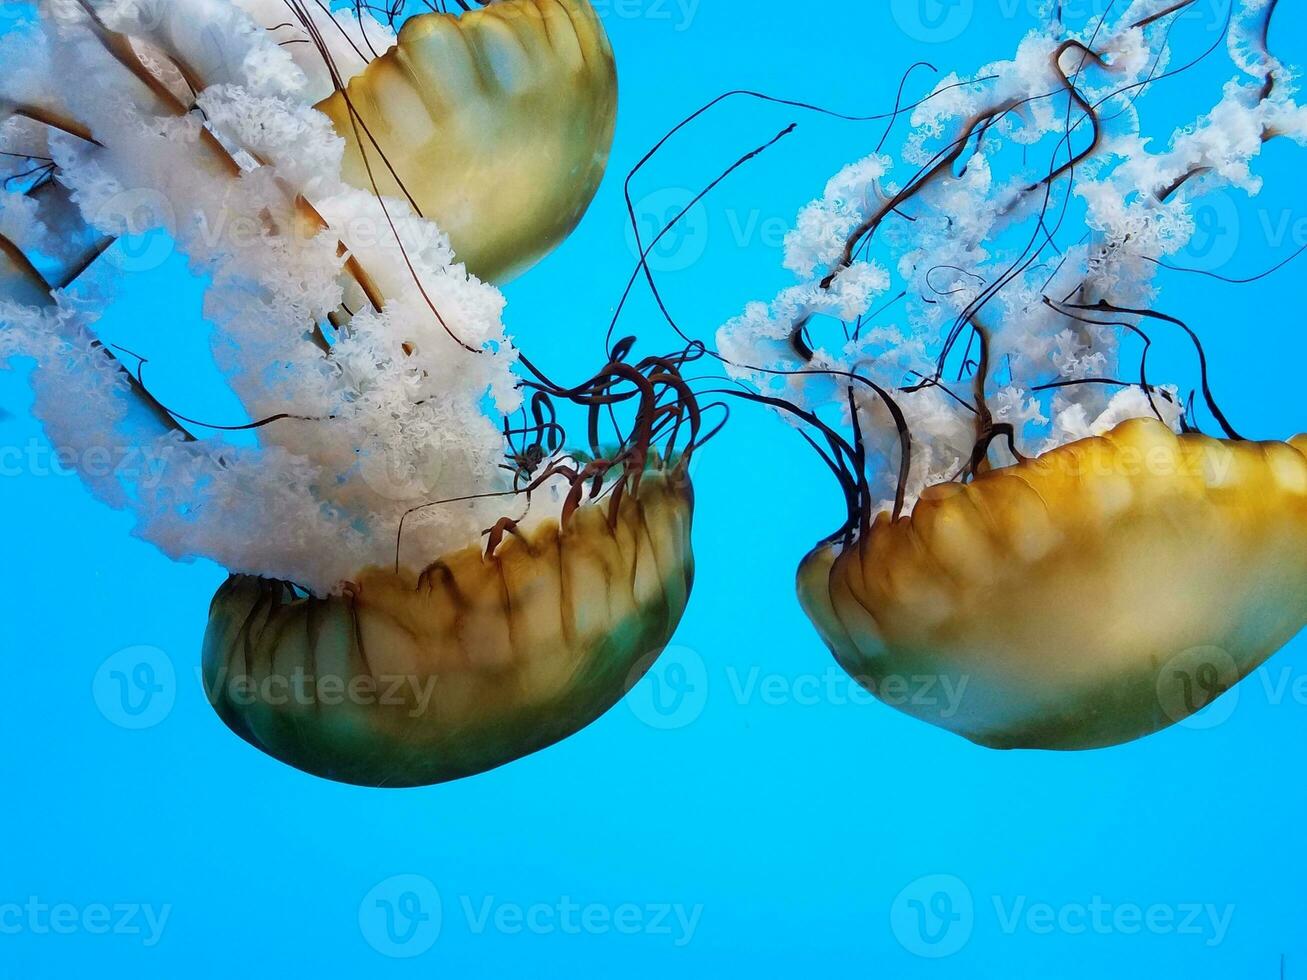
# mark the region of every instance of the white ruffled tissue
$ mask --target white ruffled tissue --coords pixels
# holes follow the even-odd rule
[[[850,165],[831,180],[822,198],[804,208],[786,242],[785,266],[801,279],[768,303],[753,303],[718,331],[718,348],[739,380],[848,425],[850,384],[820,372],[853,372],[893,393],[913,434],[908,506],[928,487],[963,475],[978,439],[972,382],[960,362],[977,358],[972,320],[991,336],[985,400],[995,422],[1014,426],[1019,450],[1029,456],[1107,430],[1125,419],[1158,415],[1178,429],[1183,414],[1177,389],[1155,384],[1151,399],[1144,388],[1076,382],[1096,379],[1140,381],[1138,364],[1122,366],[1122,328],[1085,322],[1123,319],[1050,306],[1045,298],[1087,306],[1105,300],[1122,307],[1145,308],[1157,301],[1157,262],[1184,248],[1194,234],[1193,201],[1223,186],[1258,192],[1252,168],[1268,134],[1307,139],[1307,111],[1296,103],[1294,74],[1262,48],[1259,35],[1266,0],[1241,2],[1227,45],[1239,75],[1226,85],[1216,106],[1155,151],[1141,126],[1141,113],[1170,63],[1167,26],[1176,6],[1168,0],[1137,0],[1111,22],[1089,26],[1058,54],[1069,35],[1053,24],[1024,38],[1014,59],[986,66],[969,80],[949,74],[911,114],[912,128],[898,161],[879,153]],[[900,436],[884,403],[870,387],[852,384],[867,448],[872,489],[887,508],[896,492],[900,469]],[[1068,98],[1058,65],[1103,122],[1096,153],[1076,162],[1073,181],[1041,182],[1093,140],[1089,117]],[[895,196],[957,149],[960,159],[905,203]],[[845,263],[846,244],[855,232],[878,217],[873,244]],[[1061,229],[1062,255],[1042,244],[1065,211],[1084,228]],[[957,144],[972,120],[993,113],[981,139]],[[807,325],[807,345],[790,343],[796,328]],[[1084,52],[1092,46],[1106,64],[1096,66]],[[1002,444],[995,445],[996,461],[1012,461]],[[949,374],[939,367],[948,351]]]
[[[507,490],[501,417],[520,406],[513,348],[501,320],[505,300],[498,290],[467,275],[440,230],[401,201],[378,199],[341,182],[342,142],[314,106],[333,85],[315,46],[292,41],[285,4],[274,0],[109,0],[94,7],[108,29],[130,37],[161,90],[143,84],[111,54],[78,0],[46,0],[30,24],[15,28],[3,41],[0,109],[34,102],[88,127],[99,145],[44,127],[38,151],[58,164],[58,180],[89,226],[109,237],[161,227],[209,282],[204,312],[214,328],[213,357],[253,421],[292,415],[258,428],[253,449],[197,425],[190,441],[131,382],[138,365],[124,354],[117,363],[93,336],[100,276],[41,310],[0,303],[0,363],[31,364],[37,411],[51,438],[73,459],[85,460],[104,447],[133,446],[154,463],[133,476],[83,474],[97,497],[136,514],[139,534],[176,559],[205,556],[234,571],[285,579],[319,593],[331,592],[366,567],[393,563],[400,518],[423,503]],[[500,498],[423,508],[405,524],[402,564],[418,569],[453,549],[470,545],[511,506]],[[346,79],[365,65],[361,52],[385,50],[395,39],[389,27],[353,12],[331,16],[304,4]],[[50,235],[22,195],[0,194],[0,231],[27,245],[44,248]],[[0,111],[0,150],[11,151],[34,131],[27,122]],[[345,307],[353,316],[327,352],[314,330]],[[375,310],[345,264],[352,258],[384,302]]]

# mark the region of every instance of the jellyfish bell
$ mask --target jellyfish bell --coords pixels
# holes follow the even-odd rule
[[[559,742],[588,726],[617,703],[669,642],[685,609],[694,573],[690,539],[692,500],[680,463],[645,473],[637,493],[625,496],[615,514],[603,502],[584,505],[564,521],[549,520],[520,535],[509,536],[490,555],[478,544],[445,556],[419,574],[376,568],[364,571],[346,595],[322,598],[303,595],[286,584],[242,575],[231,578],[214,599],[204,649],[204,676],[217,713],[236,734],[279,761],[324,778],[371,787],[406,787],[434,784],[482,773]]]
[[[401,27],[396,44],[318,106],[347,142],[344,177],[355,186],[409,199],[449,235],[456,252],[474,275],[503,284],[554,249],[576,227],[593,199],[605,172],[616,124],[617,80],[614,57],[605,31],[589,0],[502,0],[461,14],[427,13],[412,17]]]
[[[1119,745],[1159,731],[1208,706],[1307,627],[1307,436],[1283,443],[1234,442],[1174,432],[1155,418],[1126,421],[1107,434],[1065,445],[1032,460],[989,470],[970,482],[938,484],[924,492],[911,514],[895,520],[884,512],[856,541],[823,544],[802,563],[797,580],[803,607],[842,666],[873,693],[900,710],[987,747],[1075,750]],[[887,685],[918,677],[930,678],[955,697],[901,699]]]

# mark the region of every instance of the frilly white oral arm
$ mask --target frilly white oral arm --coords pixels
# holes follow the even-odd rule
[[[253,420],[282,419],[257,429],[254,449],[207,437],[215,431],[188,421],[185,428],[204,438],[187,444],[145,429],[106,431],[85,421],[86,404],[42,399],[37,410],[76,459],[98,445],[136,442],[158,457],[159,466],[123,480],[94,480],[96,493],[137,513],[140,533],[174,557],[206,556],[236,571],[286,578],[324,594],[365,566],[388,563],[399,519],[415,505],[504,487],[504,439],[490,415],[518,405],[513,349],[503,331],[499,291],[466,276],[440,230],[399,201],[382,201],[341,181],[342,142],[325,117],[314,111],[304,73],[277,40],[233,4],[206,0],[180,0],[166,5],[46,3],[30,59],[68,117],[87,129],[90,141],[52,130],[46,133],[58,180],[99,235],[131,235],[161,229],[210,281],[204,312],[215,328],[214,359]],[[66,353],[92,343],[89,333],[52,342],[49,317],[6,315],[2,354],[35,356],[37,388],[75,390],[91,363]],[[463,545],[500,516],[501,502],[425,510],[406,533],[414,554],[438,554]],[[141,400],[121,375],[96,396],[106,418],[135,419]],[[327,355],[314,331],[345,307],[352,316]],[[189,35],[176,25],[205,23],[208,33]],[[153,370],[124,357],[130,377]],[[365,270],[369,289],[360,290],[350,268]]]
[[[978,338],[985,337],[992,371],[984,380],[983,407],[995,423],[1012,427],[1021,450],[1032,456],[1079,438],[1102,434],[1125,418],[1160,417],[1175,429],[1182,414],[1177,391],[1151,381],[1152,393],[1130,386],[1139,376],[1118,362],[1123,338],[1136,318],[1086,313],[1085,308],[1105,298],[1122,308],[1147,308],[1155,302],[1160,262],[1180,251],[1194,236],[1193,201],[1223,186],[1258,192],[1252,165],[1270,138],[1307,136],[1307,112],[1295,102],[1296,77],[1266,49],[1265,23],[1275,4],[1240,3],[1227,43],[1236,72],[1216,104],[1160,148],[1150,147],[1144,127],[1150,92],[1183,67],[1170,55],[1167,19],[1183,11],[1173,2],[1139,2],[1077,33],[1055,23],[1024,38],[1014,59],[987,65],[969,79],[947,74],[909,117],[913,127],[897,156],[877,152],[833,177],[822,198],[804,209],[786,243],[786,264],[801,280],[768,303],[754,303],[719,331],[719,349],[728,360],[766,370],[736,369],[737,377],[807,408],[845,414],[849,393],[822,371],[853,371],[895,392],[913,435],[908,505],[927,487],[954,478],[967,467],[978,436],[970,382],[941,375],[941,359],[975,364]],[[874,488],[888,507],[900,475],[900,440],[880,398],[857,392]],[[1069,235],[1060,255],[1040,254],[1057,219],[1083,222],[1084,235]],[[1085,382],[1131,374],[1120,387]]]

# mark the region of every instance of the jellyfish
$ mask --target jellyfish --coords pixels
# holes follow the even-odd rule
[[[529,268],[570,234],[587,210],[604,175],[615,127],[617,90],[616,66],[607,35],[589,0],[502,0],[458,16],[434,9],[405,19],[397,34],[393,27],[404,6],[390,7],[381,21],[362,0],[334,13],[314,0],[219,0],[183,9],[162,0],[148,0],[109,11],[120,35],[168,54],[175,91],[187,100],[192,92],[232,83],[234,65],[258,82],[259,33],[274,39],[293,60],[297,98],[314,100],[346,145],[341,177],[355,188],[405,200],[418,215],[432,219],[449,238],[459,259],[473,275],[502,284]]]
[[[485,772],[573,735],[605,713],[639,680],[671,638],[686,607],[693,578],[691,542],[692,497],[686,472],[691,453],[650,452],[651,433],[674,416],[693,415],[693,401],[659,404],[654,388],[685,391],[675,364],[657,359],[637,369],[617,364],[570,396],[597,408],[639,393],[635,440],[576,467],[555,463],[535,483],[565,475],[572,487],[559,515],[527,525],[504,517],[489,531],[489,541],[442,555],[423,568],[366,568],[339,596],[307,596],[290,584],[247,575],[232,576],[214,598],[204,648],[204,679],[222,721],[251,744],[301,770],[338,781],[370,786],[405,787],[435,784]],[[620,395],[623,381],[635,388]]]
[[[485,496],[526,496],[529,515],[531,494],[549,486],[565,492],[560,504],[538,516],[505,516],[464,547],[431,558],[424,567],[404,563],[366,568],[331,595],[313,596],[291,582],[244,574],[232,575],[213,600],[203,651],[203,681],[219,716],[233,732],[269,755],[310,774],[356,785],[391,788],[432,785],[489,771],[576,734],[611,708],[645,673],[671,639],[686,608],[694,576],[691,531],[694,501],[687,470],[700,437],[698,405],[681,376],[680,358],[652,358],[633,365],[618,360],[575,389],[561,389],[542,376],[523,385],[536,393],[521,428],[504,427],[515,490]],[[591,444],[587,452],[564,450],[565,431],[555,415],[555,399],[585,409],[591,434],[600,431],[599,413],[632,407],[631,431],[616,445]],[[417,504],[400,518],[398,548],[408,519],[451,501]]]
[[[984,746],[1002,748],[1089,749],[1126,743],[1184,720],[1254,670],[1307,626],[1307,565],[1300,550],[1307,541],[1307,440],[1237,444],[1193,434],[1178,435],[1158,420],[1140,418],[1010,467],[990,470],[969,483],[937,484],[926,490],[910,515],[896,522],[883,515],[848,548],[827,543],[805,559],[798,576],[803,606],[844,667],[874,691],[885,691],[892,678],[940,677],[963,695],[957,708],[941,703],[913,713]]]
[[[1250,442],[1235,429],[1213,394],[1199,332],[1165,310],[1161,276],[1195,234],[1194,203],[1218,188],[1260,189],[1253,169],[1264,144],[1279,137],[1307,143],[1307,114],[1294,100],[1295,74],[1267,49],[1275,3],[1240,3],[1225,36],[1235,74],[1213,108],[1154,150],[1146,124],[1152,91],[1181,83],[1191,59],[1171,51],[1172,28],[1191,4],[1138,1],[1078,29],[1056,19],[1025,37],[1014,59],[987,66],[973,77],[948,76],[906,114],[912,126],[897,159],[879,151],[845,168],[801,215],[786,243],[786,265],[802,280],[768,304],[753,304],[719,331],[717,347],[753,400],[775,407],[799,426],[840,482],[846,502],[845,524],[803,561],[796,579],[802,606],[841,665],[866,688],[901,711],[989,748],[1079,750],[1121,745],[1183,721],[1229,690],[1307,626],[1307,438]],[[1163,335],[1190,346],[1199,367],[1195,398],[1152,378],[1148,350]],[[959,696],[902,699],[901,687],[918,677]],[[1202,409],[1219,432],[1200,432]]]
[[[569,230],[590,191],[538,187],[548,160],[514,153],[459,173],[472,223],[457,246],[417,191],[427,151],[401,145],[404,100],[468,99],[485,122],[490,96],[440,80],[449,63],[404,90],[341,51],[384,42],[384,24],[361,27],[364,8],[328,22],[292,3],[350,117],[385,144],[390,184],[358,186],[350,167],[372,154],[350,147],[327,112],[304,45],[285,44],[267,3],[179,0],[164,6],[76,3],[48,3],[0,43],[0,60],[15,67],[0,84],[6,180],[0,199],[0,365],[27,366],[37,414],[52,441],[80,461],[96,446],[132,444],[152,466],[110,474],[81,466],[84,482],[104,502],[134,515],[137,534],[176,560],[212,559],[231,576],[214,598],[203,650],[205,688],[220,718],[238,735],[275,759],[320,777],[376,788],[427,785],[481,773],[551,745],[596,721],[651,665],[677,628],[693,584],[691,458],[706,437],[697,400],[682,375],[696,351],[635,357],[633,340],[612,346],[599,372],[568,385],[551,378],[513,344],[504,327],[504,295],[462,263],[459,247],[478,248],[480,178],[513,182],[558,204],[533,209],[520,241],[485,238],[484,260],[519,266]],[[212,327],[211,365],[243,407],[246,418],[218,419],[159,398],[150,349],[126,349],[100,337],[95,324],[115,285],[114,240],[161,228],[206,282],[205,318]],[[524,84],[611,75],[611,58],[587,3],[506,3],[471,13],[461,36],[487,55],[478,68]],[[586,143],[584,176],[566,160],[567,177],[595,183],[612,122],[596,89],[587,108],[532,119],[537,149]],[[390,63],[434,55],[460,25],[440,13],[401,33]],[[426,141],[438,127],[436,111],[413,119]],[[492,144],[521,137],[485,124]],[[569,48],[562,14],[584,40]]]

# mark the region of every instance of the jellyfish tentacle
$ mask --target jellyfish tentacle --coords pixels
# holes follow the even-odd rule
[[[6,106],[0,99],[0,108],[8,111],[0,111],[0,121],[9,116],[28,119],[98,146],[103,146],[95,138],[90,129],[83,124],[51,107],[16,103]]]
[[[47,310],[55,308],[54,287],[50,285],[24,252],[9,238],[0,233],[0,304],[9,303],[35,310]],[[97,339],[90,338],[90,346],[113,370],[123,381],[135,400],[167,431],[177,433],[184,441],[194,441],[194,437],[146,388],[138,376],[127,368],[106,345]]]
[[[0,301],[6,301],[25,306],[39,307],[49,305],[52,301],[50,294],[51,287],[22,250],[9,238],[0,233]]]
[[[848,517],[801,565],[797,587],[805,609],[840,664],[876,694],[887,677],[923,676],[952,684],[967,697],[957,704],[893,706],[986,746],[1072,749],[1119,744],[1175,724],[1201,708],[1163,689],[1171,670],[1212,672],[1212,649],[1230,687],[1307,625],[1307,441],[1248,444],[1217,405],[1201,340],[1182,319],[1152,308],[1158,259],[1185,245],[1190,214],[1176,193],[1204,173],[1255,192],[1252,162],[1281,130],[1303,143],[1307,124],[1267,42],[1275,3],[1233,4],[1220,37],[1187,64],[1168,68],[1170,32],[1146,29],[1194,3],[1182,0],[1151,16],[1110,13],[1069,36],[1060,20],[1027,38],[1014,60],[994,64],[955,107],[921,114],[905,152],[917,172],[890,185],[894,159],[875,155],[847,166],[805,211],[787,244],[786,265],[801,279],[769,305],[754,304],[721,329],[722,361],[751,400],[794,415],[845,494]],[[1223,87],[1217,104],[1155,153],[1136,107],[1143,90],[1191,70],[1225,43],[1240,75]],[[1164,325],[1181,329],[1197,351],[1200,394],[1228,441],[1199,435],[1192,417],[1195,397],[1150,382],[1151,329]],[[898,274],[909,302],[907,331],[875,302]],[[849,382],[863,370],[905,409],[899,416]],[[1119,380],[1127,338],[1142,340],[1137,384]],[[1063,240],[1077,196],[1086,206],[1085,236]],[[1026,173],[1030,149],[1053,143],[1047,171]],[[900,431],[897,492],[891,509],[892,419]],[[824,345],[816,327],[823,316],[840,322],[844,336]],[[897,213],[909,221],[896,236],[876,234]],[[785,399],[766,394],[776,379],[793,379]],[[817,413],[839,411],[847,423],[836,430]],[[1022,170],[1001,176],[995,165],[1011,157]],[[950,390],[954,368],[969,397]],[[954,273],[954,283],[936,282],[940,269]]]
[[[89,0],[75,0],[86,15],[86,24],[105,49],[149,95],[149,103],[158,113],[178,117],[188,116],[192,110],[143,62],[130,37],[109,27]],[[199,127],[200,142],[206,151],[204,158],[217,172],[231,178],[239,178],[245,170],[207,124]],[[344,242],[338,246],[346,271],[376,311],[383,308],[385,300],[375,282]],[[305,195],[283,184],[297,217],[314,230],[328,230],[330,226]],[[196,85],[202,88],[204,83],[176,51],[159,50],[160,54]],[[102,146],[91,130],[87,130],[87,138],[97,146]],[[260,165],[267,165],[256,152],[250,155]],[[326,354],[325,344],[318,342]]]
[[[107,52],[133,77],[148,94],[153,107],[162,114],[184,116],[189,114],[190,108],[181,102],[162,80],[145,65],[129,37],[109,27],[89,0],[75,0],[85,15],[85,24]],[[200,138],[208,153],[208,159],[216,166],[236,178],[242,171],[240,166],[207,126],[200,128]]]

